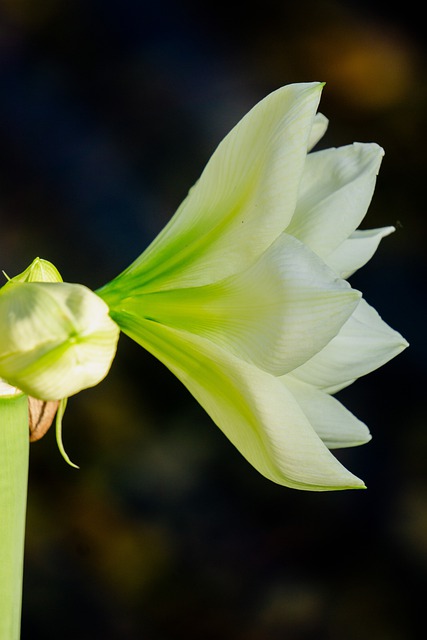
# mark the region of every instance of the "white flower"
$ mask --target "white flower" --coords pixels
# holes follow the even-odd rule
[[[371,231],[356,231],[370,203],[383,152],[376,144],[359,144],[307,154],[326,129],[327,119],[316,113],[322,84],[295,84],[277,90],[255,106],[219,145],[193,189],[164,230],[129,268],[98,292],[110,306],[111,314],[122,330],[156,356],[182,381],[240,452],[265,476],[278,483],[294,488],[320,490],[363,487],[364,483],[344,468],[328,448],[361,444],[369,439],[368,429],[330,394],[386,362],[406,347],[406,341],[382,321],[376,313],[344,279],[371,258],[381,238],[394,230],[390,227]]]

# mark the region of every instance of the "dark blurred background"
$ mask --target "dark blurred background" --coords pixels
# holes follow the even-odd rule
[[[22,639],[142,640],[411,640],[420,637],[419,624],[424,622],[427,557],[427,467],[425,297],[425,177],[426,55],[421,2],[390,3],[385,13],[375,2],[302,0],[293,2],[265,0],[258,4],[124,0],[0,0],[0,268],[11,276],[23,270],[37,255],[53,261],[65,279],[97,287],[108,281],[140,253],[171,216],[222,137],[253,104],[280,85],[296,81],[326,80],[321,109],[332,121],[323,146],[375,140],[387,149],[367,227],[395,224],[398,232],[385,240],[371,263],[352,279],[384,318],[410,341],[412,347],[394,361],[341,393],[341,400],[372,428],[374,440],[364,447],[338,453],[340,459],[367,482],[368,491],[313,494],[288,490],[266,481],[244,461],[170,373],[124,336],[110,376],[99,386],[70,399],[64,422],[65,448],[80,470],[68,468],[57,451],[53,430],[31,449]]]

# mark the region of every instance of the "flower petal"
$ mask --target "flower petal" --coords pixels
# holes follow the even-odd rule
[[[357,446],[372,440],[368,428],[349,411],[334,397],[310,385],[289,376],[284,376],[281,380],[291,392],[314,429],[318,435],[329,449]]]
[[[18,395],[23,393],[21,390],[15,387],[10,385],[6,382],[0,378],[0,397],[7,396],[13,396]]]
[[[354,232],[364,217],[372,197],[378,172],[383,154],[382,148],[375,144],[364,144],[356,143],[352,145],[315,152],[308,155],[302,178],[297,207],[293,217],[286,231],[298,238],[324,259]]]
[[[169,223],[140,257],[114,281],[118,285],[124,279],[128,292],[132,285],[131,274],[136,278],[140,289],[142,281],[147,291],[187,286],[198,286],[216,281],[242,270],[258,258],[285,228],[294,211],[309,138],[322,87],[319,83],[288,85],[272,93],[254,107],[225,138],[211,157],[202,175]],[[111,284],[107,286],[110,304],[114,289]],[[123,297],[123,289],[117,292],[117,297]]]
[[[347,471],[329,451],[314,431],[292,395],[279,379],[239,359],[205,339],[179,330],[123,313],[115,313],[114,317],[123,331],[149,351],[167,366],[184,384],[204,408],[217,425],[252,465],[261,473],[276,483],[298,489],[321,490],[364,488],[363,482]]]
[[[238,356],[276,375],[282,375],[300,365],[319,351],[336,335],[357,306],[361,294],[341,279],[315,254],[296,239],[283,233],[254,265],[243,272],[210,285],[177,289],[133,296],[121,302],[118,309],[205,337]]]
[[[344,325],[339,333],[326,347],[307,362],[289,374],[298,379],[313,385],[329,393],[333,393],[347,386],[360,377],[378,368],[393,358],[409,345],[406,340],[383,321],[375,310],[362,299],[353,314]]]
[[[328,255],[325,261],[340,277],[347,278],[369,261],[377,249],[381,239],[395,231],[394,226],[382,227],[384,228],[365,230],[357,230],[351,234],[349,238],[340,244],[332,253]]]
[[[312,128],[310,134],[308,145],[308,151],[310,151],[319,141],[324,135],[327,129],[329,124],[329,120],[321,113],[317,113],[314,119]]]
[[[55,266],[47,260],[36,257],[26,270],[11,279],[15,282],[62,282],[62,278],[59,272]]]

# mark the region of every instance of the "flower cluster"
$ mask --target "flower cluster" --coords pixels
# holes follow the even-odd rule
[[[331,395],[396,356],[408,343],[380,319],[379,315],[345,279],[370,259],[382,238],[393,231],[392,227],[364,231],[356,230],[365,215],[373,193],[383,151],[377,144],[354,144],[340,148],[309,152],[326,130],[327,119],[316,113],[323,85],[317,83],[288,85],[267,96],[237,124],[215,151],[200,178],[163,231],[130,267],[95,293],[119,328],[163,362],[184,384],[229,439],[254,467],[274,482],[298,489],[324,490],[364,487],[363,482],[342,466],[329,449],[365,444],[370,438],[368,428]],[[85,332],[90,316],[71,324],[97,345],[110,345],[102,376],[108,372],[118,335],[100,313],[101,329]],[[43,398],[50,384],[42,374],[35,394],[36,374],[25,387],[18,374],[9,375],[3,335],[0,339],[0,377]],[[71,379],[60,398],[88,385],[77,368],[63,375]],[[21,345],[22,335],[12,330],[15,349]],[[56,375],[55,357],[43,371]],[[2,298],[0,291],[0,326],[5,327]],[[38,291],[28,304],[37,306]],[[46,313],[55,313],[46,301]],[[89,350],[83,357],[91,361]]]

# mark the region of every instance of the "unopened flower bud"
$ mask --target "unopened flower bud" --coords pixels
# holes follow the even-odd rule
[[[65,398],[100,382],[108,372],[115,354],[120,329],[109,315],[109,308],[101,298],[83,285],[59,282],[33,281],[36,270],[47,266],[35,261],[31,267],[5,285],[0,291],[0,378],[31,396],[44,400],[57,400]],[[51,280],[57,275],[50,269]]]
[[[39,258],[35,258],[31,264],[20,274],[12,278],[12,281],[17,282],[63,282],[62,278],[56,267],[50,262],[44,259]]]

